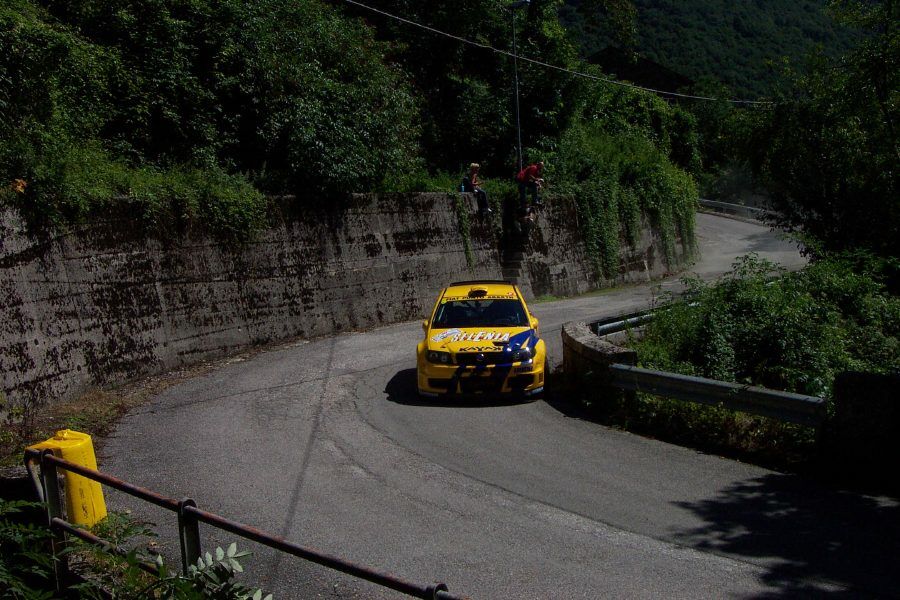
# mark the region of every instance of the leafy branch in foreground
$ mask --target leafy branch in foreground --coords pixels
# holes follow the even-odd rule
[[[53,580],[54,558],[46,549],[51,536],[50,532],[47,528],[31,523],[19,518],[24,512],[38,509],[41,505],[33,502],[19,501],[7,501],[0,498],[0,595],[4,598],[36,600],[53,598]]]

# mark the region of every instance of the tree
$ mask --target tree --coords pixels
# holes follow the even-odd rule
[[[132,167],[212,169],[247,175],[269,192],[355,191],[379,186],[388,172],[408,167],[419,152],[415,101],[404,73],[384,62],[385,45],[375,42],[369,28],[319,0],[262,0],[258,2],[194,0],[17,0],[0,11],[0,104],[3,140],[23,140],[24,154],[12,143],[0,149],[0,175],[36,180],[72,169],[58,163],[72,148],[97,147],[113,162],[121,161]],[[28,93],[11,93],[14,84]]]
[[[896,25],[900,20],[900,6],[891,0],[866,2],[851,0],[837,0],[831,6],[836,15],[846,23],[866,28],[867,34],[858,46],[839,60],[817,60],[808,75],[792,74],[788,88],[773,110],[758,113],[755,125],[744,147],[755,169],[766,179],[773,191],[773,203],[782,225],[818,238],[826,249],[868,248],[884,256],[897,256],[900,252],[900,203],[898,199],[898,174],[900,163],[897,129],[900,118],[900,40]]]

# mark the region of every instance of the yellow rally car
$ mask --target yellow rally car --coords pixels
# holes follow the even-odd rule
[[[478,280],[453,283],[441,292],[429,319],[422,322],[426,337],[417,346],[417,385],[419,395],[433,397],[449,395],[508,394],[533,396],[542,392],[544,387],[546,348],[538,333],[538,319],[529,313],[518,287],[505,281]]]

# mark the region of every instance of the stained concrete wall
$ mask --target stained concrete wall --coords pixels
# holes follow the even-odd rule
[[[74,396],[90,386],[110,384],[224,355],[242,347],[300,336],[311,337],[423,317],[430,308],[437,290],[451,280],[502,277],[497,232],[489,224],[473,216],[470,228],[472,267],[468,263],[452,197],[445,194],[395,194],[354,196],[341,206],[288,218],[242,246],[221,242],[200,230],[159,238],[147,235],[138,224],[125,220],[96,221],[55,237],[33,237],[16,210],[0,207],[0,387],[13,402],[48,401]],[[547,208],[534,234],[525,291],[563,295],[583,291],[596,285],[573,216],[574,207],[561,203]],[[475,213],[474,199],[464,196],[471,214]],[[645,278],[643,262],[632,276]],[[638,253],[653,253],[652,235],[646,248]]]
[[[499,253],[490,228],[474,220],[470,229],[475,265],[469,268],[452,202],[446,194],[423,195],[355,196],[341,209],[286,220],[241,248],[220,242],[200,231],[164,241],[146,235],[133,222],[99,222],[53,238],[32,238],[18,213],[10,209],[0,211],[0,383],[10,400],[67,398],[90,385],[112,383],[222,355],[241,347],[299,336],[311,337],[344,330],[355,330],[421,317],[429,308],[439,287],[456,278],[500,277]]]
[[[638,240],[633,247],[623,243],[620,249],[620,263],[616,274],[606,277],[597,271],[589,258],[581,233],[581,227],[575,199],[571,197],[558,197],[549,199],[539,214],[527,245],[520,284],[524,292],[537,297],[545,295],[568,296],[618,284],[646,281],[680,270],[692,256],[692,247],[682,244],[682,240],[676,240],[676,254],[671,265],[665,261],[662,242],[657,232],[644,221]]]

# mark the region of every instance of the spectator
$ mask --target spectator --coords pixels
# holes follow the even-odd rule
[[[493,212],[488,205],[486,192],[480,186],[480,181],[478,176],[480,168],[479,163],[471,163],[469,167],[469,172],[463,179],[463,191],[469,193],[475,194],[480,214],[489,214]]]
[[[538,192],[543,188],[544,181],[541,177],[544,165],[544,161],[539,161],[526,167],[520,171],[516,177],[519,190],[519,200],[521,212],[525,212],[527,208],[526,197],[526,193],[530,191],[532,198],[532,206],[543,206]]]

